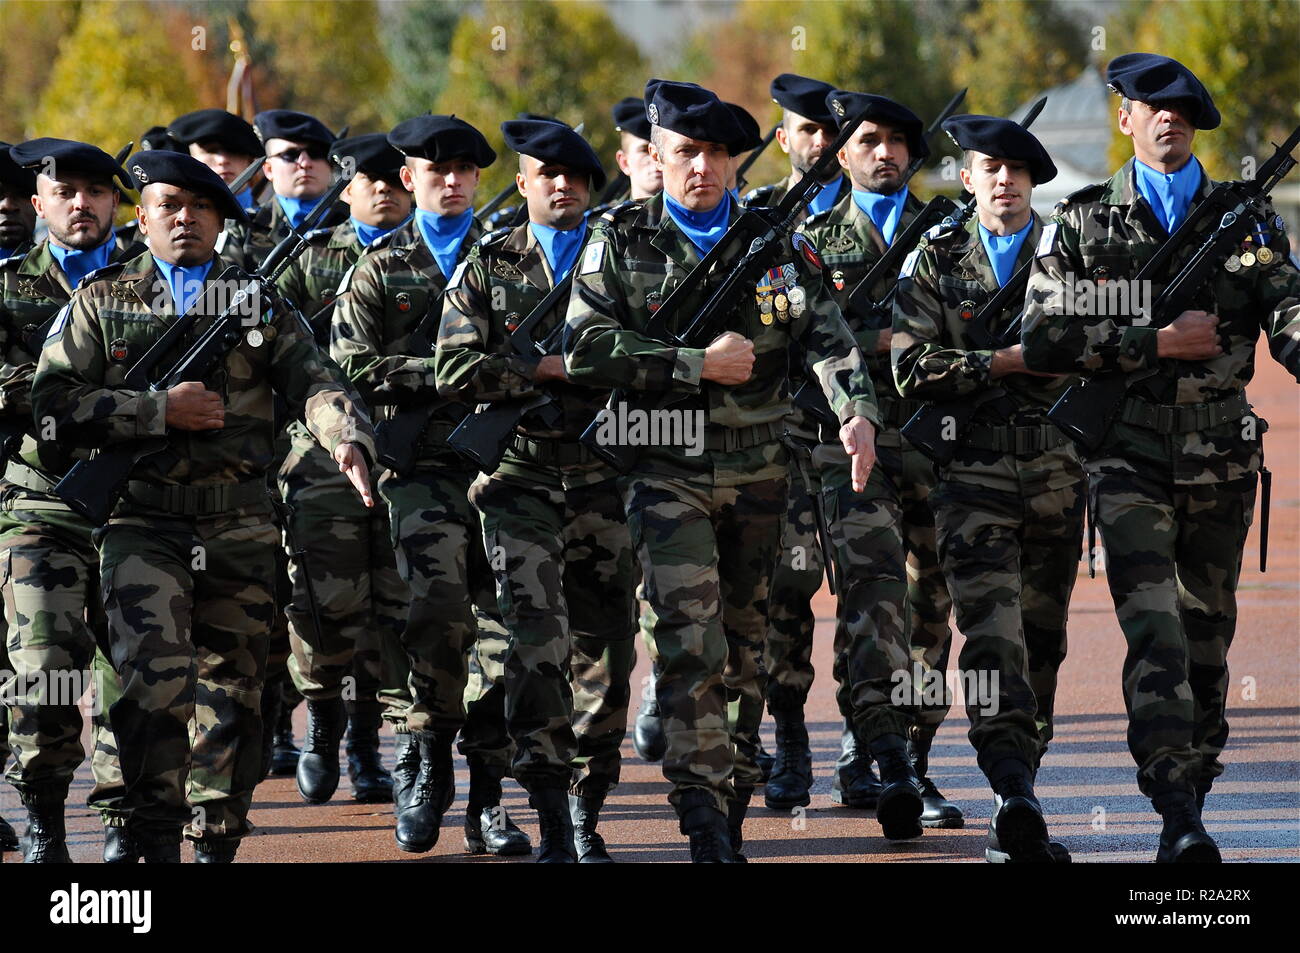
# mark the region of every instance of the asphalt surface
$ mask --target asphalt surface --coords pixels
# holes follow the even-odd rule
[[[1270,421],[1268,464],[1274,475],[1268,574],[1258,572],[1258,512],[1248,541],[1239,599],[1239,623],[1231,655],[1230,737],[1224,759],[1227,768],[1207,803],[1204,820],[1228,861],[1300,861],[1300,387],[1261,348],[1258,377],[1248,390],[1257,411]],[[1124,645],[1102,573],[1092,581],[1082,569],[1071,607],[1069,654],[1061,671],[1056,737],[1041,769],[1037,790],[1047,812],[1052,836],[1069,847],[1076,862],[1144,862],[1153,859],[1160,821],[1138,793],[1125,740],[1126,722],[1119,682]],[[981,861],[992,798],[967,740],[965,712],[955,707],[931,751],[932,778],[967,814],[964,830],[927,832],[919,841],[897,846],[884,842],[872,812],[849,810],[832,803],[829,794],[840,729],[829,672],[834,603],[825,591],[818,596],[815,662],[818,674],[808,709],[816,776],[811,806],[796,815],[765,810],[758,797],[746,825],[746,853],[752,861]],[[404,855],[394,845],[392,806],[351,803],[346,778],[332,803],[316,807],[301,802],[291,778],[270,779],[257,789],[251,815],[258,832],[245,840],[238,861],[283,863],[367,861],[504,863],[530,860],[465,856],[461,836],[468,776],[458,757],[458,799],[446,817],[440,843],[427,855]],[[619,861],[686,861],[686,843],[666,802],[667,786],[658,767],[636,758],[628,736],[622,780],[602,815],[601,831]],[[74,782],[68,810],[71,853],[78,862],[98,862],[103,837],[96,817],[83,807],[91,777],[85,764]],[[504,803],[517,822],[536,839],[536,822],[521,788],[508,781]],[[21,808],[12,787],[0,784],[0,813],[20,828]],[[392,764],[392,735],[383,736],[386,764]],[[303,736],[305,710],[297,711],[298,735]],[[773,745],[770,721],[763,729],[769,751]],[[643,656],[636,674],[638,680],[649,671]]]

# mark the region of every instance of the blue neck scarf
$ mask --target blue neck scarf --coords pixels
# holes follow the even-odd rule
[[[1020,230],[1007,236],[999,236],[989,231],[982,223],[978,225],[979,234],[986,253],[993,266],[999,287],[1004,286],[1013,274],[1017,257],[1023,244],[1033,225],[1032,215],[1029,222]]]
[[[530,222],[530,229],[542,249],[551,268],[554,283],[558,284],[568,275],[576,261],[585,236],[585,221],[572,229],[563,231]]]
[[[457,216],[443,216],[421,209],[416,209],[415,216],[420,232],[444,275],[449,278],[456,267],[462,242],[473,224],[473,208],[468,208]]]
[[[52,241],[48,242],[48,247],[67,277],[71,287],[75,289],[86,275],[95,270],[107,266],[114,246],[114,234],[111,230],[108,239],[98,247],[87,251],[64,248]]]
[[[301,199],[282,196],[277,193],[275,197],[284,213],[294,228],[299,228],[324,197],[320,195],[314,199]]]
[[[909,193],[907,186],[890,195],[855,189],[851,193],[854,201],[863,212],[868,215],[884,237],[887,245],[892,243],[900,222],[903,208]]]
[[[405,225],[410,219],[409,217],[397,225],[390,228],[367,225],[361,222],[354,217],[350,217],[351,224],[362,246],[368,246],[374,241]]]
[[[236,200],[245,211],[254,211],[257,207],[257,203],[251,186],[245,186],[240,192],[235,195]]]
[[[197,266],[180,266],[163,260],[154,255],[155,263],[169,285],[175,309],[175,314],[183,315],[202,291],[203,283],[212,265],[212,260]]]
[[[1185,216],[1201,182],[1201,167],[1196,157],[1192,156],[1181,168],[1172,174],[1158,172],[1135,158],[1134,163],[1136,188],[1151,207],[1167,233],[1172,234]]]
[[[816,214],[829,208],[836,202],[840,195],[844,179],[842,174],[821,189],[808,205],[809,215]]]
[[[713,209],[707,212],[698,212],[692,211],[679,204],[664,191],[664,209],[695,246],[702,256],[707,255],[726,232],[730,215],[731,203],[729,194],[724,194],[724,199]]]

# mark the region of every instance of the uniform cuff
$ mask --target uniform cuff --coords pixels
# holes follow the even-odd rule
[[[137,398],[136,423],[136,435],[141,437],[166,435],[166,421],[167,390],[141,391]]]
[[[705,350],[693,348],[679,348],[675,351],[673,374],[673,382],[681,384],[685,384],[693,389],[697,389],[701,386],[703,369],[705,357]]]
[[[1125,371],[1153,368],[1157,365],[1158,354],[1157,345],[1157,329],[1150,327],[1127,327],[1122,332],[1119,345],[1121,369]]]
[[[984,385],[991,384],[991,367],[994,355],[994,350],[976,350],[965,352],[963,360],[968,378],[972,381]]]
[[[862,417],[869,421],[879,430],[881,425],[881,417],[878,407],[870,401],[856,400],[848,402],[840,413],[840,424],[846,423],[854,417]]]

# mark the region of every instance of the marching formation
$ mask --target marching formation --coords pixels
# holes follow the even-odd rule
[[[1031,198],[1058,170],[1031,128],[1041,102],[1020,121],[959,113],[961,93],[929,124],[893,98],[783,73],[769,87],[783,118],[768,136],[748,112],[696,84],[655,79],[612,109],[621,139],[613,178],[577,128],[531,113],[501,123],[516,187],[475,209],[481,171],[502,159],[465,118],[427,113],[382,132],[340,137],[314,116],[277,108],[246,120],[208,108],[149,131],[146,150],[114,157],[85,142],[42,138],[0,148],[0,433],[4,451],[0,539],[7,635],[0,647],[0,759],[28,814],[23,836],[0,818],[0,846],[34,862],[66,862],[65,801],[84,752],[78,695],[55,689],[92,676],[97,692],[90,806],[103,817],[105,862],[179,862],[185,838],[201,863],[235,860],[258,782],[292,774],[305,802],[329,802],[347,772],[356,801],[394,803],[396,849],[429,852],[455,799],[454,745],[469,765],[464,849],[555,862],[612,862],[599,817],[619,778],[638,642],[653,664],[632,730],[638,754],[661,763],[693,862],[743,862],[744,821],[759,790],[768,810],[807,806],[814,778],[804,709],[812,681],[812,598],[826,579],[837,600],[833,676],[844,729],[832,800],[875,812],[888,841],[965,823],[928,774],[929,747],[945,717],[952,625],[965,637],[957,661],[976,758],[994,797],[985,858],[992,862],[1069,862],[1034,791],[1049,746],[1071,594],[1082,558],[1105,569],[1126,643],[1123,688],[1139,788],[1163,820],[1158,862],[1218,862],[1219,850],[1200,818],[1228,737],[1225,709],[1237,582],[1259,487],[1267,527],[1266,428],[1245,397],[1261,330],[1274,357],[1300,380],[1300,271],[1268,193],[1293,165],[1300,129],[1245,182],[1213,182],[1194,156],[1194,136],[1220,124],[1209,92],[1175,59],[1134,52],[1106,68],[1133,156],[1109,181],[1074,192],[1043,220]],[[920,198],[909,186],[942,129],[961,151],[961,198]],[[748,161],[773,138],[790,159],[789,177],[741,196]],[[505,777],[525,788],[540,829],[536,845],[500,804]],[[766,753],[758,735],[765,707],[776,724],[776,752]],[[381,763],[381,724],[397,733],[396,764]],[[308,737],[297,747],[291,712],[305,700]],[[126,194],[138,195],[135,221],[112,226]]]

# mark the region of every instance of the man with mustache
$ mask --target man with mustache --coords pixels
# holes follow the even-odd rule
[[[791,171],[788,177],[780,182],[753,189],[744,196],[743,204],[747,206],[777,206],[789,189],[807,173],[836,138],[837,124],[826,105],[826,96],[835,89],[832,84],[791,73],[783,73],[771,81],[769,89],[773,101],[782,107],[782,121],[776,133],[776,142],[790,158]],[[812,215],[828,209],[846,193],[849,183],[843,171],[833,168],[827,172],[823,188],[808,206],[807,214]]]
[[[1088,477],[1092,513],[1105,547],[1106,576],[1128,646],[1122,673],[1130,745],[1140,789],[1163,819],[1156,862],[1220,862],[1220,851],[1202,822],[1206,798],[1224,768],[1220,758],[1227,741],[1228,653],[1236,624],[1236,592],[1263,459],[1262,436],[1268,423],[1254,415],[1246,396],[1261,330],[1274,357],[1300,380],[1300,273],[1290,258],[1285,224],[1268,205],[1251,212],[1251,232],[1221,263],[1199,295],[1198,305],[1157,329],[1147,314],[1103,308],[1079,315],[1062,303],[1079,295],[1078,282],[1130,280],[1214,187],[1192,151],[1196,130],[1216,129],[1221,119],[1209,93],[1188,67],[1164,55],[1133,53],[1116,57],[1107,67],[1107,83],[1121,98],[1117,118],[1120,131],[1132,141],[1134,156],[1108,182],[1075,192],[1062,204],[1040,242],[1029,284],[1022,339],[1025,363],[1032,372],[1136,375],[1117,417],[1095,450],[1080,450]],[[1221,221],[1217,211],[1178,261]],[[1173,270],[1156,281],[1156,294]]]
[[[278,535],[271,523],[266,470],[274,458],[273,397],[277,392],[333,456],[367,506],[371,504],[367,462],[375,454],[372,425],[341,371],[321,353],[299,316],[279,299],[255,294],[236,341],[205,379],[144,392],[120,387],[126,370],[182,315],[196,308],[198,330],[232,301],[236,289],[216,284],[226,265],[213,251],[224,219],[245,216],[223,180],[191,156],[154,150],[133,156],[129,167],[142,192],[136,214],[150,251],[114,265],[81,288],[56,320],[45,342],[31,390],[35,419],[49,418],[61,444],[87,449],[159,440],[162,451],[138,462],[108,523],[95,533],[114,664],[123,679],[123,695],[110,712],[120,747],[131,836],[147,862],[178,862],[182,829],[187,825],[199,862],[230,863],[249,828],[247,815],[261,770],[260,705],[274,602],[272,590]]]
[[[1064,847],[1050,843],[1033,784],[1052,733],[1057,674],[1066,654],[1066,620],[1083,532],[1084,492],[1082,469],[1072,445],[1044,416],[1071,379],[1027,372],[1019,343],[992,350],[976,333],[971,316],[1031,260],[1043,225],[1030,206],[1033,187],[1055,178],[1056,168],[1037,138],[1015,122],[994,117],[967,115],[949,118],[942,126],[964,153],[961,181],[976,198],[977,214],[966,227],[931,231],[903,267],[893,311],[892,360],[900,394],[908,398],[979,403],[979,411],[958,440],[952,463],[942,467],[930,500],[936,516],[939,553],[964,641],[959,664],[960,671],[997,674],[996,691],[983,699],[967,693],[971,743],[996,795],[986,856],[992,862],[1069,859]],[[989,321],[996,334],[1020,317],[1024,297],[1017,295],[1012,305]],[[927,746],[918,745],[918,758],[925,759]]]
[[[503,665],[507,641],[478,515],[466,495],[478,472],[446,444],[446,438],[468,411],[464,405],[438,396],[433,356],[414,349],[411,335],[433,309],[433,340],[447,283],[483,232],[472,210],[480,174],[497,156],[474,126],[451,115],[423,115],[397,124],[387,141],[405,156],[400,181],[415,196],[415,218],[361,257],[341,287],[332,325],[331,352],[381,416],[406,406],[429,407],[430,415],[411,473],[384,472],[378,487],[387,505],[398,570],[412,593],[402,639],[410,665],[411,703],[398,723],[399,757],[394,774],[397,846],[405,852],[426,853],[436,845],[443,816],[456,795],[451,746],[457,734],[471,772],[464,845],[471,853],[529,853],[532,845],[500,806],[501,780],[510,772],[510,743],[505,723]],[[473,699],[465,703],[473,648]]]
[[[927,500],[936,480],[933,463],[903,439],[899,429],[922,404],[898,395],[889,361],[890,325],[847,311],[847,296],[924,205],[900,179],[912,158],[929,156],[921,121],[908,107],[882,96],[836,90],[826,97],[827,108],[841,120],[864,109],[867,118],[838,156],[852,186],[831,209],[810,218],[802,228],[822,254],[835,295],[866,359],[881,408],[882,426],[877,440],[882,482],[866,498],[844,499],[845,460],[811,414],[791,425],[792,436],[813,448],[810,475],[824,496],[838,499],[827,516],[834,535],[847,541],[835,546],[843,588],[836,638],[837,696],[846,715],[866,704],[879,715],[881,645],[891,645],[900,626],[911,656],[921,658],[926,669],[943,672],[947,665],[950,599],[937,558],[933,512]],[[853,725],[846,726],[831,797],[849,807],[874,807],[882,789],[872,770],[869,743]],[[961,811],[945,800],[924,772],[925,753],[948,708],[943,704],[918,710],[909,738],[923,792],[922,826],[960,827]],[[890,292],[897,275],[886,275],[870,293],[879,302]],[[809,515],[801,515],[802,546],[815,546]],[[899,537],[899,559],[882,557],[892,548],[891,536]]]
[[[88,799],[105,824],[104,859],[108,862],[135,862],[137,852],[124,826],[122,777],[106,708],[121,694],[121,682],[106,659],[107,633],[99,593],[99,558],[90,536],[94,528],[51,493],[53,485],[73,463],[66,444],[34,422],[29,392],[41,345],[39,330],[69,299],[80,282],[95,271],[138,254],[143,246],[124,251],[115,240],[112,223],[123,189],[131,184],[124,170],[104,151],[82,142],[44,138],[7,148],[1,161],[7,190],[25,191],[27,208],[47,221],[48,235],[37,245],[0,263],[0,347],[4,348],[0,416],[15,432],[7,450],[0,531],[10,659],[5,668],[14,672],[14,697],[7,693],[8,742],[16,759],[7,776],[18,790],[30,817],[24,848],[28,862],[67,861],[63,806],[75,771],[86,757],[81,742],[82,716],[74,700],[46,701],[29,697],[26,687],[37,680],[57,680],[63,673],[93,671],[103,689],[102,708],[94,720],[93,787]]]
[[[346,724],[348,767],[355,801],[390,802],[393,782],[378,756],[383,698],[400,714],[409,703],[400,637],[409,594],[396,569],[385,509],[361,507],[347,480],[300,420],[287,426],[292,446],[278,472],[279,491],[290,508],[290,539],[307,553],[306,570],[312,576],[310,593],[301,563],[292,559],[288,568],[294,591],[287,610],[291,651],[289,670],[295,686],[307,700],[311,733],[295,770],[300,795],[311,804],[330,800],[340,779],[338,748]],[[352,211],[347,222],[308,233],[309,248],[282,275],[277,285],[311,323],[319,347],[328,351],[330,319],[339,283],[366,248],[378,244],[411,217],[412,197],[399,178],[403,157],[380,132],[334,141],[329,154],[349,181],[341,196]],[[309,606],[315,595],[322,631],[318,632]]]

